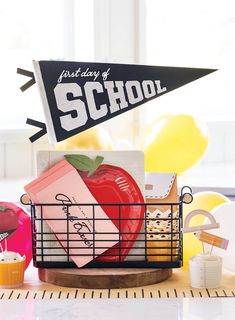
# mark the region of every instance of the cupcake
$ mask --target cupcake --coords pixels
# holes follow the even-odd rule
[[[24,279],[25,261],[26,259],[24,255],[23,257],[18,253],[10,251],[5,251],[0,253],[0,288],[17,288],[23,285]]]

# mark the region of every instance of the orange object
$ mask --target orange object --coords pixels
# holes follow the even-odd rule
[[[145,186],[145,194],[147,206],[147,257],[148,261],[173,261],[177,260],[178,249],[177,248],[179,244],[179,237],[177,233],[179,227],[177,219],[178,217],[177,205],[171,205],[171,202],[175,204],[178,202],[177,187],[177,178],[175,173],[162,173],[153,172],[149,173],[146,173],[145,178],[146,185]]]
[[[22,286],[24,281],[25,259],[26,261],[25,256],[22,261],[1,261],[0,266],[0,288],[17,288]]]
[[[229,240],[225,239],[215,235],[205,232],[199,232],[195,234],[197,238],[201,241],[220,248],[226,250],[229,242]]]

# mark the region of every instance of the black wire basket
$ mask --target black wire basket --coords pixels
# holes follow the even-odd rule
[[[163,215],[157,210],[158,214],[154,215],[148,211],[149,203],[107,204],[76,203],[70,204],[44,203],[33,203],[29,201],[25,201],[25,195],[21,196],[21,201],[24,205],[29,204],[31,209],[32,229],[33,263],[35,267],[42,268],[73,268],[77,266],[73,261],[73,257],[78,257],[83,258],[89,255],[90,262],[85,265],[86,268],[174,268],[182,267],[183,262],[183,235],[181,230],[183,226],[183,205],[189,203],[193,200],[191,187],[182,187],[178,202],[174,203],[151,203],[151,207],[159,208],[166,207],[167,214]],[[127,219],[135,222],[137,220],[141,222],[142,226],[131,246],[127,247],[128,237],[133,235],[133,231],[121,232],[121,227],[115,236],[118,241],[115,246],[115,251],[105,246],[107,236],[111,237],[109,241],[112,241],[113,233],[104,232],[99,234],[99,240],[97,240],[98,232],[91,231],[83,232],[84,235],[88,234],[92,237],[91,244],[91,249],[88,253],[84,253],[83,248],[80,244],[81,239],[72,240],[74,232],[71,232],[69,226],[69,217],[60,217],[51,219],[45,218],[44,212],[47,207],[52,207],[59,212],[62,206],[68,210],[71,206],[91,207],[93,214],[89,219],[95,231],[95,225],[97,221],[95,214],[96,207],[101,206],[104,210],[111,206],[116,208],[117,214],[116,218],[112,219],[118,228],[127,218],[122,214],[123,210],[133,206],[144,209],[144,218],[138,218],[135,217]],[[47,220],[62,221],[67,224],[67,230],[54,233],[48,225]],[[62,246],[57,237],[62,234],[65,239]],[[127,254],[123,254],[123,249],[130,250]],[[102,254],[96,255],[99,249],[103,250]],[[83,220],[86,218],[76,218],[77,221]],[[72,249],[76,249],[76,255]],[[102,235],[106,240],[102,240]]]

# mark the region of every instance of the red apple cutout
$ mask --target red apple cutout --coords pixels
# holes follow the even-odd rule
[[[137,184],[130,174],[120,167],[105,164],[101,164],[104,158],[99,156],[98,155],[94,161],[85,155],[66,155],[65,157],[67,161],[75,167],[90,191],[99,204],[117,204],[113,206],[102,205],[102,207],[105,212],[119,230],[122,241],[103,253],[104,254],[95,259],[98,261],[123,261],[133,245],[137,237],[143,223],[144,213],[144,205],[132,205],[136,203],[144,203],[144,199],[140,190]],[[119,215],[124,220],[118,221]]]
[[[18,226],[18,218],[15,212],[7,207],[3,206],[0,206],[0,242],[5,239],[10,237],[16,230]]]
[[[7,238],[7,250],[10,251],[18,252],[21,256],[26,255],[26,268],[27,268],[32,258],[32,248],[31,221],[30,217],[26,211],[22,208],[12,203],[8,202],[0,202],[0,207],[6,208],[6,210],[0,212],[0,230],[11,227],[16,227],[16,230],[12,233],[10,237]],[[5,251],[5,245],[4,240],[1,244]],[[9,221],[6,221],[6,214],[8,215]],[[1,218],[4,217],[4,219]],[[17,225],[16,223],[17,220]]]

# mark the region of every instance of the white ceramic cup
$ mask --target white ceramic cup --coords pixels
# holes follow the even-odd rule
[[[193,288],[216,288],[220,286],[222,271],[222,258],[218,256],[201,253],[193,257],[189,258],[189,265],[190,283]]]

